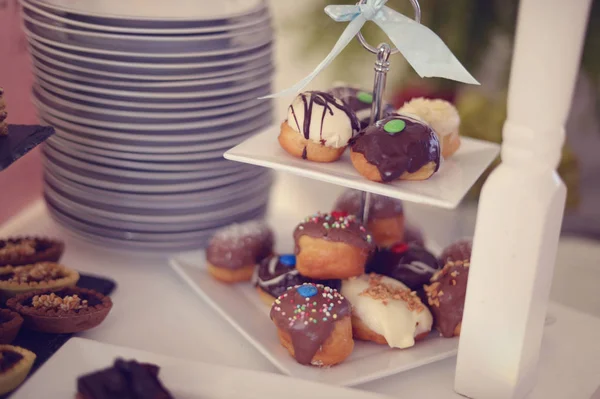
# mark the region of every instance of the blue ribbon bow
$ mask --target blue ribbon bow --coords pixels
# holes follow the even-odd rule
[[[479,84],[456,58],[444,43],[432,30],[384,5],[388,0],[367,0],[365,4],[353,5],[330,5],[325,8],[325,13],[337,22],[350,22],[329,54],[315,69],[312,73],[290,88],[275,94],[270,95],[264,98],[272,98],[297,93],[301,91],[324,69],[331,63],[360,31],[365,23],[370,20],[377,24],[387,35],[420,77],[440,77],[469,84]]]

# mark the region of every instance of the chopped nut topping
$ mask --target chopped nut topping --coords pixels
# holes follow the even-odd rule
[[[36,253],[36,244],[35,240],[24,239],[17,242],[6,242],[4,247],[0,248],[0,256],[4,256],[12,254],[22,256],[28,256],[32,255]]]
[[[430,306],[434,306],[438,307],[440,306],[439,297],[439,293],[440,293],[439,288],[441,284],[439,282],[435,282],[428,286],[426,284],[424,287],[425,292],[427,296],[428,302]]]
[[[57,309],[67,311],[85,309],[88,307],[88,300],[81,300],[77,294],[71,296],[69,295],[62,297],[58,296],[54,293],[41,295],[37,295],[32,298],[32,306],[37,309],[43,308],[48,309]]]
[[[412,292],[408,289],[396,288],[382,282],[383,275],[371,274],[369,277],[369,288],[360,293],[360,296],[368,296],[376,300],[381,300],[384,305],[388,304],[390,300],[401,300],[407,303],[408,309],[420,313],[425,308],[415,292]]]
[[[49,281],[60,278],[64,276],[63,268],[58,264],[47,262],[39,263],[34,265],[20,266],[13,268],[13,276],[7,281],[22,283]]]

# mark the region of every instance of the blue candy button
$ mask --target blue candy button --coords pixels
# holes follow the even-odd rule
[[[318,289],[314,286],[310,285],[303,285],[297,288],[297,292],[304,297],[307,298],[314,296],[318,293]]]
[[[286,266],[293,267],[296,265],[296,259],[295,255],[281,255],[279,259],[280,263]]]

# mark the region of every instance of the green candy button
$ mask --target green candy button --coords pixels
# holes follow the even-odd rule
[[[365,103],[370,104],[373,102],[373,98],[372,94],[366,92],[362,92],[362,91],[357,93],[357,99],[362,102]]]
[[[404,130],[406,126],[406,124],[404,120],[394,120],[387,122],[384,126],[384,130],[388,133],[392,135],[393,135],[400,132]]]

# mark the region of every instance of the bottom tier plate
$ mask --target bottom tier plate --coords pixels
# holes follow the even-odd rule
[[[247,283],[228,285],[217,282],[209,275],[205,268],[205,256],[203,251],[183,254],[170,259],[171,266],[198,295],[210,305],[283,373],[295,377],[339,386],[352,386],[388,376],[454,356],[457,352],[458,338],[441,338],[437,332],[432,332],[428,338],[418,343],[412,348],[401,350],[371,343],[356,341],[354,352],[346,361],[334,367],[321,369],[302,365],[296,362],[279,343],[275,327],[269,318],[269,308],[260,299],[254,287]]]

